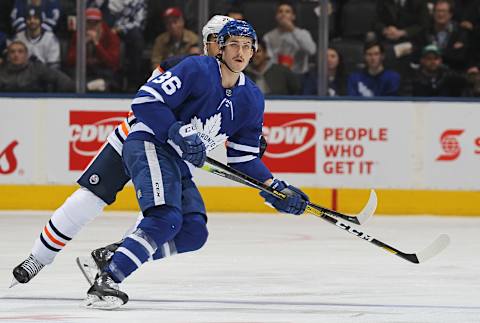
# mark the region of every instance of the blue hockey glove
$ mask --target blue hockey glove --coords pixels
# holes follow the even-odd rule
[[[298,215],[303,214],[306,208],[309,199],[307,195],[299,189],[283,181],[277,180],[279,179],[274,179],[273,183],[269,186],[274,189],[285,194],[287,197],[283,199],[278,198],[266,192],[260,192],[260,195],[265,199],[266,203],[272,206],[280,212],[293,214]]]
[[[194,126],[190,124],[185,125],[183,122],[175,122],[169,129],[168,134],[169,142],[177,151],[181,157],[181,158],[197,167],[201,167],[205,163],[206,157],[206,149],[205,145],[198,135],[198,134]]]

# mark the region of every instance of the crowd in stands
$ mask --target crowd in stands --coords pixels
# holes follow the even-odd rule
[[[330,0],[328,8],[329,22],[329,48],[325,58],[317,52],[318,16],[322,15],[318,0],[279,1],[275,0],[209,0],[210,14],[224,14],[236,19],[247,20],[256,27],[260,39],[258,50],[246,72],[266,95],[316,95],[318,84],[318,60],[327,59],[328,96],[357,96],[480,97],[480,0]],[[89,92],[134,93],[147,78],[153,68],[169,57],[186,54],[203,55],[202,37],[196,33],[198,26],[198,0],[86,0],[86,42],[87,88]],[[0,0],[0,92],[74,92],[77,41],[75,0]]]

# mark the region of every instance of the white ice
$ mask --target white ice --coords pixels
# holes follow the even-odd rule
[[[113,311],[85,309],[81,305],[88,286],[75,263],[75,257],[88,254],[91,249],[118,240],[137,215],[133,213],[106,213],[90,224],[63,250],[52,265],[47,267],[29,283],[8,289],[12,277],[11,270],[29,254],[32,245],[50,214],[45,212],[1,212],[0,217],[1,238],[0,283],[0,322],[106,322],[227,323],[376,322],[480,322],[480,217],[382,216],[375,216],[362,229],[377,238],[405,252],[413,252],[421,250],[442,233],[450,234],[451,244],[445,251],[423,264],[412,264],[313,216],[304,216],[240,214],[211,214],[209,218],[210,239],[199,252],[179,255],[144,265],[122,284],[122,289],[128,293],[131,300],[121,309]]]

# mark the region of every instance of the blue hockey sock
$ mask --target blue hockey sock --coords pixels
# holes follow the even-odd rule
[[[180,230],[182,222],[182,216],[179,210],[173,207],[164,206],[157,207],[150,209],[145,212],[145,217],[140,223],[137,228],[133,233],[126,237],[124,241],[114,254],[110,263],[105,270],[112,278],[115,282],[120,283],[134,271],[140,267],[145,262],[155,253],[159,246],[161,246],[166,242],[173,239]]]

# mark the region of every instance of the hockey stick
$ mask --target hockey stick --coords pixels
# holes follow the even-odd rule
[[[207,157],[207,163],[201,168],[209,172],[257,189],[268,193],[282,199],[286,198],[285,194],[273,189],[267,185],[236,170],[209,157]],[[360,213],[355,216],[351,216],[326,208],[311,202],[307,202],[306,212],[321,218],[323,213],[327,213],[332,216],[334,216],[355,224],[360,225],[366,223],[370,217],[374,214],[377,206],[377,197],[375,191],[371,189],[370,193],[369,200]]]
[[[416,253],[405,253],[383,242],[364,232],[360,231],[345,223],[335,218],[333,213],[330,213],[330,210],[320,207],[312,214],[344,230],[383,249],[391,253],[412,263],[422,263],[435,256],[445,249],[449,245],[450,239],[448,235],[442,234],[434,240],[431,244],[421,251]],[[253,178],[215,160],[208,157],[206,163],[202,168],[207,171],[261,190],[265,189],[269,192],[268,186]],[[271,193],[283,199],[285,195],[280,195],[273,189]],[[375,197],[375,207],[376,205],[376,195]],[[313,206],[311,203],[309,206]],[[335,213],[342,214],[337,212]]]

